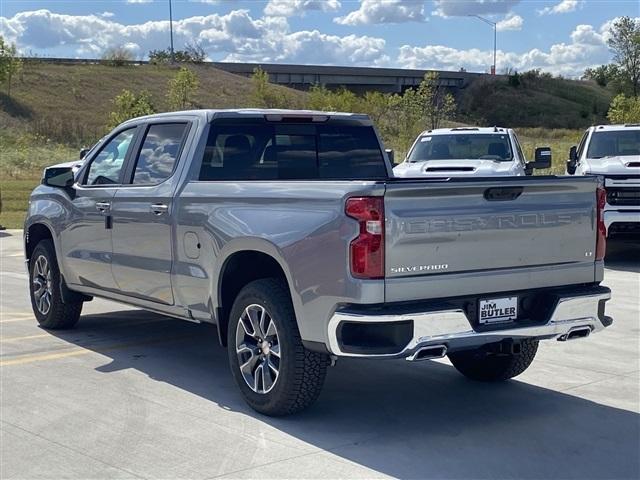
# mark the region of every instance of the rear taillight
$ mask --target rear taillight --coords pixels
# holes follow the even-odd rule
[[[365,279],[377,279],[384,278],[384,202],[383,197],[354,197],[346,200],[345,214],[359,221],[359,235],[350,243],[350,266],[352,276]]]
[[[597,209],[597,227],[596,250],[596,260],[604,260],[606,249],[606,227],[604,221],[604,210],[606,203],[606,192],[603,187],[599,186],[596,191]]]

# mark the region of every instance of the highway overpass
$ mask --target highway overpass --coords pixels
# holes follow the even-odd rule
[[[306,90],[315,85],[322,85],[330,89],[334,89],[343,87],[358,93],[369,91],[379,91],[385,93],[400,93],[407,89],[418,85],[424,77],[425,73],[432,71],[438,73],[438,84],[448,88],[455,92],[464,88],[474,80],[488,74],[459,71],[423,70],[413,69],[304,65],[259,63],[209,62],[203,62],[203,66],[211,66],[231,73],[248,77],[252,75],[255,69],[259,67],[268,73],[270,82],[302,90]],[[95,64],[105,62],[99,59],[86,59],[52,58],[48,57],[30,58],[24,57],[24,61],[69,64]],[[124,64],[145,64],[149,61],[123,61]]]
[[[330,89],[344,87],[355,92],[376,91],[388,93],[399,93],[410,87],[417,86],[424,77],[425,73],[432,71],[438,72],[439,84],[454,90],[464,88],[475,79],[485,74],[478,73],[429,70],[382,68],[330,66],[251,63],[212,62],[212,65],[224,71],[249,77],[258,66],[268,73],[270,82],[298,89],[306,90],[313,85],[323,85]]]

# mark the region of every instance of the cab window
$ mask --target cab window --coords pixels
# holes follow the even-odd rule
[[[582,154],[588,137],[589,131],[587,130],[583,135],[577,149],[577,155],[578,161],[582,156]]]
[[[152,124],[148,129],[137,159],[133,180],[133,184],[158,184],[170,177],[173,173],[184,139],[187,128],[187,123],[174,123],[170,124]]]
[[[107,142],[90,164],[84,183],[84,185],[111,185],[120,183],[120,177],[125,158],[130,147],[135,133],[136,127],[121,132]]]
[[[519,142],[516,135],[514,134],[513,133],[513,137],[517,153],[520,160],[520,162],[523,166],[526,165],[526,158]]]

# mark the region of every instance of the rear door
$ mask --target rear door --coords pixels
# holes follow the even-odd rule
[[[593,282],[596,233],[596,218],[595,201],[596,179],[537,177],[501,181],[499,185],[494,181],[393,181],[388,184],[385,195],[386,235],[386,301],[394,301],[448,297],[471,294]]]
[[[127,180],[114,196],[111,212],[113,217],[113,248],[112,271],[119,289],[123,294],[170,305],[174,303],[171,284],[172,252],[172,219],[173,199],[177,176],[175,172],[191,125],[187,120],[147,124],[141,127],[143,131],[125,174]]]

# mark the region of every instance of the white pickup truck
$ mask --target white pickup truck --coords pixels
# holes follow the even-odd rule
[[[628,124],[626,125],[602,125],[590,127],[584,134],[578,146],[571,147],[567,164],[567,173],[571,175],[596,175],[604,177],[604,184],[606,191],[606,203],[604,207],[604,219],[607,235],[623,233],[640,233],[640,124]]]
[[[535,161],[528,163],[515,133],[512,129],[497,127],[486,128],[476,127],[458,127],[453,128],[426,130],[419,135],[410,149],[405,160],[394,168],[394,176],[399,177],[467,177],[521,176],[531,175],[534,168],[549,168],[551,164],[551,149],[547,147],[536,148]]]

